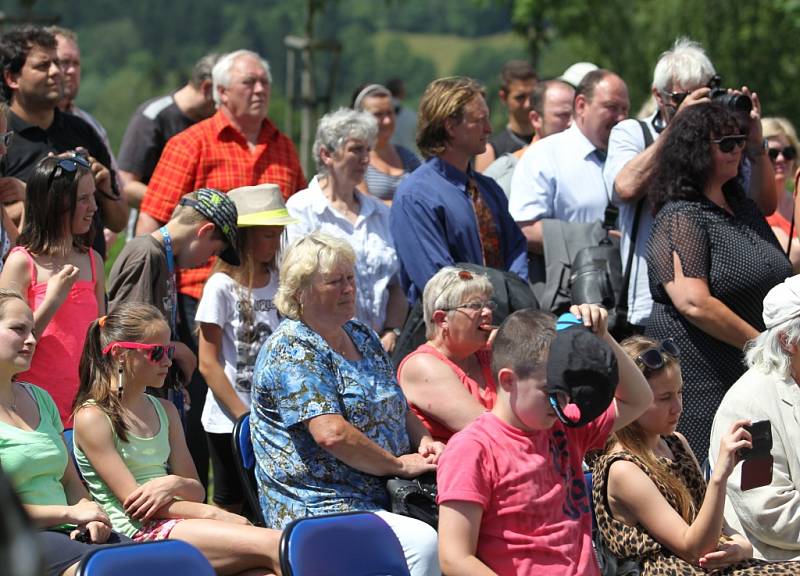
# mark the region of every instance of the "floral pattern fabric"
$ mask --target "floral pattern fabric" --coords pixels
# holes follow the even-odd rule
[[[408,453],[410,448],[406,424],[407,403],[395,377],[392,364],[384,352],[377,335],[361,322],[352,319],[343,327],[363,358],[357,361],[348,360],[332,349],[322,337],[300,321],[285,319],[267,341],[257,357],[252,395],[251,426],[261,507],[267,526],[280,529],[296,518],[344,511],[381,509],[387,502],[384,479],[361,472],[339,460],[316,443],[305,425],[312,418],[326,414],[339,414],[372,441],[396,456]]]

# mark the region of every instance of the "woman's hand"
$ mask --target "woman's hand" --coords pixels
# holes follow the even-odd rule
[[[73,523],[80,526],[86,525],[92,522],[98,522],[110,526],[111,522],[105,510],[95,502],[83,498],[75,504],[67,507],[66,519],[67,523]]]
[[[159,509],[174,500],[177,476],[172,475],[156,478],[147,482],[131,492],[123,504],[126,513],[136,520],[143,521],[151,520]]]
[[[401,469],[397,475],[402,478],[409,479],[415,478],[425,473],[435,471],[437,467],[436,464],[428,462],[427,458],[418,453],[402,455],[398,459],[401,465]]]
[[[106,542],[111,534],[111,526],[100,522],[89,522],[83,527],[89,532],[90,543],[95,544],[101,544]]]
[[[722,437],[720,444],[719,454],[714,467],[712,478],[724,483],[732,472],[739,459],[738,452],[743,448],[752,448],[752,438],[749,431],[743,427],[752,423],[748,420],[737,420],[731,427],[729,433]]]
[[[601,306],[594,304],[582,304],[571,306],[569,311],[583,322],[584,326],[591,329],[598,337],[603,338],[608,335],[607,329],[608,325],[608,313],[606,309]]]
[[[708,571],[722,569],[743,561],[752,558],[752,545],[745,539],[738,534],[733,536],[728,540],[721,542],[716,550],[705,555],[699,559],[699,564],[701,568]]]
[[[436,464],[445,447],[444,443],[438,441],[434,441],[431,437],[425,436],[420,441],[418,449],[418,453],[425,459],[425,461],[431,464]]]
[[[56,302],[59,305],[64,302],[72,287],[79,276],[80,269],[72,264],[66,264],[55,274],[48,279],[46,288],[45,299]]]

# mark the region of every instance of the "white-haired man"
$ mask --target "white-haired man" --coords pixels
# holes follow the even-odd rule
[[[659,146],[659,135],[678,112],[688,106],[709,100],[709,82],[716,73],[712,64],[700,44],[685,38],[678,38],[670,49],[661,55],[655,67],[652,91],[658,109],[642,122],[634,119],[622,121],[612,129],[608,144],[608,152],[603,173],[607,188],[614,191],[614,197],[620,209],[618,227],[621,233],[621,254],[623,266],[627,271],[629,261],[631,269],[628,291],[628,320],[642,332],[648,322],[653,302],[650,294],[647,267],[645,259],[648,239],[653,220],[652,207],[647,198],[645,183],[654,165],[655,153]],[[745,188],[765,215],[772,214],[777,202],[772,171],[763,143],[760,121],[760,107],[758,96],[743,86],[742,92],[752,97],[753,109],[750,116],[747,159],[741,174]],[[649,133],[649,139],[655,145],[647,146],[644,133]],[[631,242],[635,235],[633,256],[629,257]]]

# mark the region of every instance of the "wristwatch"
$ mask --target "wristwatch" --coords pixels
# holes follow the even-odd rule
[[[399,337],[402,331],[400,328],[396,328],[385,327],[383,330],[381,335],[385,335],[390,332],[395,334],[396,337]]]

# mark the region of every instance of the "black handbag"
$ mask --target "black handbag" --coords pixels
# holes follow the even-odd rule
[[[436,504],[437,490],[435,473],[430,472],[413,479],[392,478],[388,480],[386,485],[390,500],[391,512],[420,520],[430,525],[435,529],[438,529],[438,505]]]

